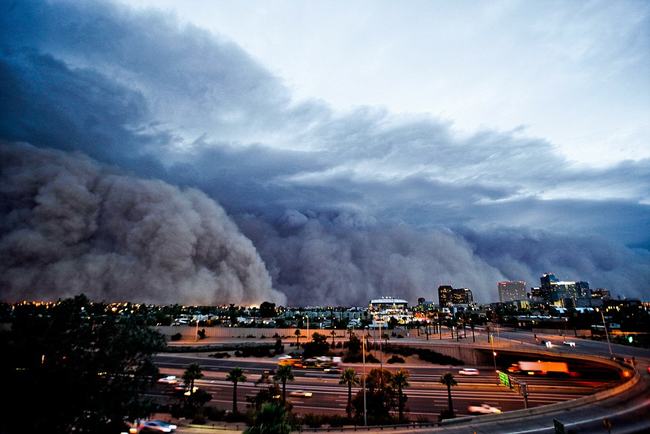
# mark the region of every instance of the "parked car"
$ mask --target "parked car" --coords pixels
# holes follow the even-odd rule
[[[480,404],[482,405],[474,406],[468,406],[467,411],[471,414],[497,414],[502,413],[500,409],[487,404]]]
[[[290,396],[297,397],[302,397],[309,398],[313,396],[313,393],[311,392],[300,390],[295,390],[290,392]]]
[[[177,428],[177,426],[173,424],[160,420],[151,420],[142,422],[139,426],[139,432],[162,432],[169,433],[175,431]]]
[[[459,375],[474,376],[479,375],[479,370],[474,368],[464,368],[459,370]]]

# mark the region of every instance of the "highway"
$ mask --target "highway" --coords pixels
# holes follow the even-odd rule
[[[440,376],[446,372],[453,372],[459,384],[451,389],[457,415],[467,415],[467,406],[485,403],[500,408],[503,412],[525,408],[523,398],[512,390],[497,384],[493,367],[479,367],[480,376],[466,376],[458,375],[459,368],[433,365],[384,365],[388,370],[407,369],[410,373],[410,386],[406,391],[411,419],[424,418],[437,421],[438,413],[447,406],[447,388],[439,383]],[[227,410],[232,407],[232,384],[225,380],[226,373],[235,366],[243,369],[249,381],[239,384],[238,395],[241,412],[247,403],[244,397],[254,395],[258,389],[253,383],[260,377],[262,371],[277,368],[277,361],[260,359],[213,359],[204,354],[187,354],[159,354],[155,360],[163,374],[181,376],[186,366],[193,362],[199,363],[206,377],[196,383],[214,396],[210,404]],[[347,400],[347,387],[338,384],[338,375],[305,369],[294,369],[295,380],[287,384],[287,394],[298,389],[313,392],[312,398],[290,397],[297,413],[344,414]],[[525,380],[529,386],[529,408],[581,397],[615,385],[611,380],[584,380],[573,378],[554,378],[525,376]],[[360,373],[363,367],[359,364],[353,365],[342,364],[342,368],[352,367]],[[165,384],[156,388],[156,394],[164,394]],[[380,364],[366,364],[367,371]]]

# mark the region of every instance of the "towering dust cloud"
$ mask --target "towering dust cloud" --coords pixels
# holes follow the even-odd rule
[[[219,303],[258,303],[265,300],[281,303],[285,301],[284,295],[272,289],[270,276],[250,240],[246,238],[216,202],[194,188],[183,190],[158,180],[143,180],[112,171],[82,155],[32,147],[26,144],[0,143],[0,289],[4,300],[64,297],[84,292],[92,298],[109,301],[124,300],[164,303],[214,304]]]

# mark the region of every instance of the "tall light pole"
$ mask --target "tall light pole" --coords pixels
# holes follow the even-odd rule
[[[383,376],[383,356],[382,341],[381,322],[379,322],[379,341],[380,361],[380,368]]]
[[[363,394],[364,416],[364,426],[367,426],[367,409],[366,386],[366,375],[365,356],[365,352],[366,334],[362,332],[362,352],[363,374],[363,385],[362,383],[363,390]]]
[[[307,314],[305,317],[307,321],[307,334],[306,338],[307,342],[306,343],[310,341],[309,328],[309,317]]]
[[[494,339],[494,335],[493,334],[489,336],[492,351],[494,366],[494,370],[496,378],[497,384],[497,385],[500,384],[499,377],[498,373],[497,372],[496,358],[497,354],[495,350],[494,349],[494,342],[493,344]]]
[[[600,314],[601,312],[601,317],[602,319],[608,345],[610,356],[612,359],[613,357],[613,353],[610,341],[608,334],[608,332],[604,316],[603,310],[601,308]]]

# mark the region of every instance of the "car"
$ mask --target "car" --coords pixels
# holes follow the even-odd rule
[[[329,368],[324,368],[324,370],[322,370],[326,373],[333,374],[341,374],[342,372],[340,368],[336,368],[333,367]]]
[[[498,408],[484,403],[480,405],[476,406],[468,406],[467,411],[471,414],[500,414],[501,410]]]
[[[543,345],[547,347],[547,348],[551,348],[553,347],[553,343],[551,341],[547,340],[544,340],[540,343]]]
[[[576,347],[576,343],[572,341],[563,341],[563,345],[571,347]]]
[[[297,397],[302,397],[309,398],[313,396],[313,393],[311,392],[300,390],[295,390],[290,392],[290,396]]]
[[[177,429],[177,425],[173,424],[160,420],[149,420],[142,422],[139,426],[139,432],[160,432],[171,433]]]
[[[474,368],[464,368],[459,370],[459,375],[474,376],[479,375],[479,370]]]
[[[176,376],[172,375],[164,377],[158,379],[158,383],[166,384],[170,384],[172,385],[178,383],[178,380]]]

